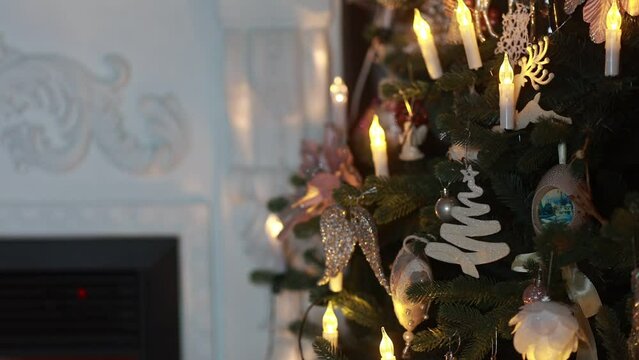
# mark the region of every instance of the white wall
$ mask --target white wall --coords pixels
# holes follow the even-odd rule
[[[192,204],[204,204],[208,209],[198,214],[209,214],[208,225],[199,226],[196,232],[175,227],[176,235],[185,230],[194,237],[203,232],[208,238],[208,248],[199,248],[198,258],[208,262],[197,274],[182,274],[183,289],[191,289],[188,295],[182,294],[184,303],[199,305],[184,307],[182,315],[212,339],[183,339],[185,360],[210,360],[212,350],[215,359],[226,359],[221,334],[224,311],[219,307],[224,269],[216,259],[222,256],[215,250],[219,242],[220,209],[217,194],[224,167],[221,161],[224,157],[228,129],[224,98],[223,73],[224,48],[217,0],[64,0],[50,1],[28,0],[0,0],[0,31],[12,54],[21,53],[24,58],[14,64],[7,61],[7,51],[0,51],[0,179],[0,205],[5,212],[20,208],[24,215],[50,213],[47,209],[55,209],[52,217],[105,211],[117,218],[129,216],[125,210],[151,219],[124,219],[129,225],[106,218],[104,223],[113,223],[113,234],[142,229],[130,221],[167,221],[152,215]],[[170,94],[179,101],[187,144],[177,144],[167,152],[184,151],[184,156],[173,169],[163,174],[151,175],[134,174],[120,169],[95,140],[105,132],[105,102],[122,111],[124,130],[144,143],[155,140],[136,108],[140,97],[149,94]],[[86,154],[60,171],[52,172],[35,165],[17,168],[7,146],[12,140],[25,147],[33,138],[28,136],[20,140],[7,134],[9,127],[20,124],[43,126],[48,137],[59,145],[86,141]],[[112,74],[102,58],[108,53],[119,53],[131,66],[131,79],[119,94],[111,91],[108,79]],[[69,115],[70,123],[52,111],[43,111],[41,97],[55,108],[65,104],[71,110],[81,107],[93,107],[92,113],[82,116]],[[84,232],[87,224],[60,218],[55,234]],[[1,223],[0,233],[33,233],[33,229],[18,230],[14,225]],[[66,130],[89,127],[88,134],[71,132],[64,138]],[[120,159],[133,159],[138,153],[127,151],[118,155]],[[159,232],[174,231],[170,226],[146,226]],[[61,149],[60,158],[71,158],[75,154]],[[182,254],[182,261],[193,260],[192,254]],[[188,312],[197,308],[206,310],[194,314]],[[211,295],[199,296],[202,289]],[[29,105],[24,109],[17,105],[24,103]],[[117,145],[109,150],[118,153]],[[101,226],[100,233],[110,232]],[[199,283],[188,282],[200,278]]]
[[[262,228],[266,213],[264,202],[274,195],[288,191],[287,177],[297,167],[299,142],[302,136],[319,137],[326,117],[330,48],[328,30],[331,20],[328,1],[306,0],[19,0],[0,0],[0,29],[7,45],[28,58],[45,62],[44,78],[53,77],[56,91],[69,93],[66,101],[95,107],[93,114],[75,119],[89,128],[87,137],[64,133],[79,124],[68,124],[39,109],[23,111],[2,99],[13,96],[11,74],[15,69],[0,60],[0,138],[5,146],[0,146],[0,205],[19,204],[83,206],[87,204],[166,204],[205,203],[210,207],[211,249],[211,284],[200,284],[205,288],[211,287],[211,298],[214,359],[258,359],[263,357],[267,343],[268,290],[248,284],[248,274],[256,267],[274,265]],[[166,151],[185,151],[175,167],[162,174],[143,175],[122,171],[97,143],[96,138],[103,136],[103,101],[122,111],[124,131],[146,143],[155,141],[136,108],[139,97],[150,93],[162,95],[171,93],[180,103],[188,146],[175,143]],[[37,165],[17,166],[7,146],[6,130],[19,123],[39,124],[54,143],[86,141],[86,153],[64,169],[52,172]],[[120,93],[113,93],[105,84],[111,73],[102,56],[117,52],[129,62],[132,71],[130,80]],[[284,318],[296,317],[301,308],[299,294],[284,300]],[[38,91],[17,93],[30,99],[27,103],[36,107],[41,104]],[[137,153],[116,151],[116,157],[131,159]],[[23,86],[38,88],[36,79],[29,79]],[[21,70],[20,76],[33,73],[38,66]],[[68,76],[82,79],[70,85],[64,81]],[[72,156],[61,150],[61,158]],[[280,321],[280,335],[286,321]],[[7,113],[15,113],[8,122]]]

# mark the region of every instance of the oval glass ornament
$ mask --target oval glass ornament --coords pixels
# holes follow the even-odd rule
[[[559,164],[550,169],[541,179],[536,190],[532,203],[532,221],[535,232],[538,235],[542,232],[545,226],[552,224],[563,224],[572,229],[576,229],[586,223],[587,219],[586,212],[571,198],[578,192],[583,180],[578,178],[571,172],[570,165],[564,164]]]
[[[404,244],[397,255],[392,266],[390,278],[390,286],[392,299],[395,313],[399,322],[406,330],[404,337],[406,344],[403,354],[403,358],[408,358],[409,348],[413,338],[412,331],[421,323],[428,318],[428,312],[430,305],[430,301],[423,303],[415,303],[410,301],[406,293],[411,284],[429,282],[433,280],[431,268],[426,259],[416,254],[413,248],[414,246],[411,241],[414,237],[409,237],[404,240]]]

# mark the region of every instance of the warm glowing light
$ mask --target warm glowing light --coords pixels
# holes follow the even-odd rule
[[[328,305],[322,319],[323,332],[328,333],[336,333],[338,329],[338,320],[335,313],[333,309],[333,305],[331,301],[329,301]]]
[[[369,133],[370,143],[372,148],[386,148],[386,139],[384,130],[381,126],[379,121],[379,117],[375,114],[373,120],[369,129]]]
[[[394,346],[391,339],[390,338],[387,334],[383,326],[381,329],[382,335],[382,339],[379,347],[381,356],[381,360],[395,360],[394,350]]]
[[[512,84],[514,79],[514,72],[510,64],[507,53],[504,53],[504,59],[501,66],[500,65],[499,75],[499,79],[501,84]]]
[[[470,10],[464,2],[463,0],[458,0],[458,5],[455,11],[456,13],[456,18],[459,25],[460,26],[468,26],[472,24],[472,16]]]
[[[348,88],[341,77],[337,76],[334,80],[329,89],[333,100],[337,103],[346,103],[348,96]]]
[[[270,214],[267,218],[265,224],[265,231],[269,238],[273,240],[277,239],[278,236],[283,229],[284,225],[276,214]]]
[[[431,29],[428,23],[422,16],[419,9],[415,9],[414,14],[413,29],[417,36],[421,39],[425,39],[428,37],[432,37]]]
[[[606,15],[606,25],[607,29],[612,30],[617,30],[621,28],[622,17],[618,7],[616,0],[613,0],[612,4]]]

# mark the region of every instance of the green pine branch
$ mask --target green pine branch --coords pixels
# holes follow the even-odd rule
[[[432,328],[416,333],[411,346],[411,350],[418,352],[427,352],[447,346],[451,340],[456,335],[454,329],[447,329],[440,325],[436,328]]]
[[[320,360],[347,360],[349,359],[336,348],[331,345],[328,341],[321,337],[317,337],[313,343],[313,348],[315,353]]]
[[[527,225],[531,224],[530,209],[530,197],[531,189],[524,184],[524,180],[519,174],[513,173],[489,173],[488,174],[491,180],[491,186],[498,200],[512,211],[517,221],[522,224]]]
[[[411,285],[407,291],[410,301],[422,303],[429,301],[434,301],[438,303],[445,303],[454,302],[476,306],[490,306],[495,307],[507,302],[511,302],[519,297],[525,285],[517,282],[504,282],[497,284],[492,280],[485,278],[476,279],[468,276],[461,276],[450,281],[436,281],[425,283],[418,283]]]
[[[619,321],[613,310],[607,306],[603,306],[595,318],[596,330],[597,334],[602,340],[603,346],[606,351],[608,359],[623,360],[628,359],[626,340],[627,338],[621,330]]]
[[[415,175],[401,176],[389,177],[377,177],[371,176],[366,179],[364,187],[367,189],[375,189],[370,195],[366,196],[366,203],[378,205],[372,214],[378,224],[386,224],[405,216],[428,204],[432,204],[438,198],[439,194],[440,186],[432,176]]]
[[[330,295],[326,300],[331,300],[336,307],[340,309],[344,317],[370,329],[377,330],[381,327],[383,315],[380,311],[379,306],[376,306],[365,298],[344,290],[336,294]]]

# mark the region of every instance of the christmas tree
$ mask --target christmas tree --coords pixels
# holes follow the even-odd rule
[[[311,307],[328,307],[346,320],[347,330],[330,326],[333,312],[323,326],[306,317],[290,326],[301,337],[315,338],[314,349],[320,359],[442,359],[515,359],[523,355],[530,359],[639,359],[639,282],[635,239],[639,229],[639,114],[639,0],[596,0],[556,2],[465,2],[448,0],[378,0],[386,21],[376,22],[367,33],[370,44],[368,60],[384,75],[376,80],[378,98],[345,125],[329,121],[323,143],[304,146],[300,172],[291,178],[298,195],[274,198],[267,206],[282,222],[276,233],[288,258],[286,272],[254,271],[253,281],[270,284],[274,292],[290,289],[309,289]],[[350,106],[356,114],[361,93],[357,86]]]

